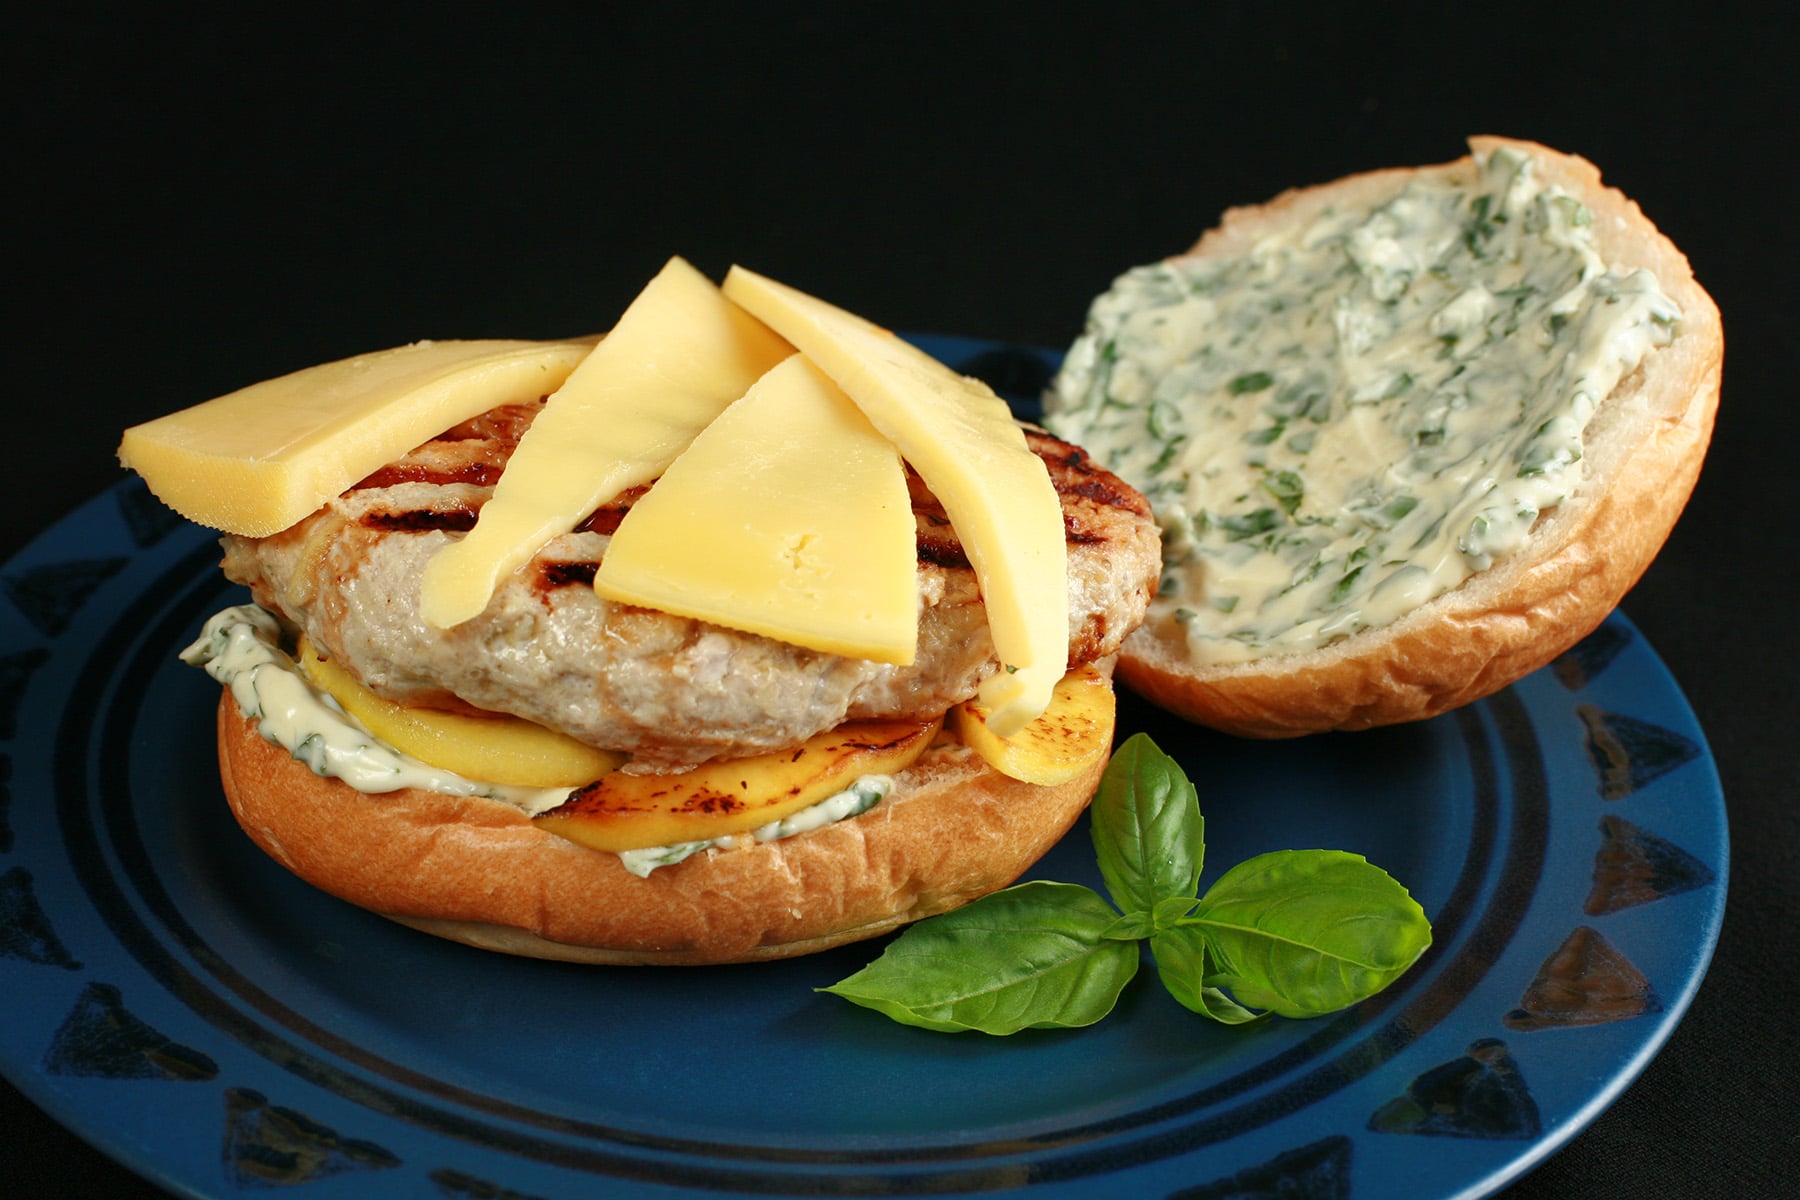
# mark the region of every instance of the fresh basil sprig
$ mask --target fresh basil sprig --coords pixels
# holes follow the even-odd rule
[[[1140,732],[1116,751],[1092,804],[1090,825],[1101,874],[1112,903],[1081,884],[1035,882],[1014,886],[908,928],[872,964],[824,990],[908,1024],[941,1031],[978,1031],[1000,1035],[1036,1027],[1080,1027],[1104,1018],[1139,969],[1139,942],[1147,939],[1160,981],[1181,1005],[1225,1024],[1244,1024],[1270,1013],[1305,1018],[1340,1010],[1384,989],[1412,965],[1431,943],[1430,922],[1403,886],[1358,855],[1328,850],[1289,850],[1259,855],[1229,870],[1202,896],[1197,890],[1204,859],[1204,825],[1194,788],[1178,765]]]
[[[906,1024],[943,1031],[975,1030],[1005,1035],[1029,1027],[1075,1027],[1093,1023],[1110,1011],[1122,989],[1139,969],[1136,940],[1113,940],[1106,936],[1117,915],[1094,890],[1079,885],[1038,881],[1015,886],[914,926],[893,942],[873,965],[826,989]]]

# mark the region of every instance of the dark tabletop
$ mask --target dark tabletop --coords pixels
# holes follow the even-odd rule
[[[1796,713],[1794,318],[1796,172],[1788,147],[1797,105],[1785,54],[1755,10],[1725,4],[1298,5],[1112,5],[1022,6],[591,5],[548,16],[522,5],[488,6],[481,22],[436,16],[258,21],[172,14],[36,16],[10,29],[6,150],[9,487],[0,558],[120,476],[112,454],[123,426],[304,365],[425,337],[558,337],[602,328],[671,253],[716,277],[737,261],[896,327],[1062,347],[1078,332],[1087,301],[1124,268],[1182,249],[1226,207],[1360,169],[1451,159],[1471,132],[1527,137],[1592,158],[1685,250],[1724,313],[1728,347],[1719,427],[1698,490],[1663,554],[1623,605],[1683,686],[1715,751],[1731,820],[1730,902],[1714,963],[1684,1022],[1634,1086],[1574,1141],[1505,1193],[1508,1199],[1771,1196],[1800,1157],[1794,933],[1800,929],[1800,776],[1791,747]],[[11,1087],[0,1083],[8,1194],[130,1197],[162,1194],[56,1125]]]

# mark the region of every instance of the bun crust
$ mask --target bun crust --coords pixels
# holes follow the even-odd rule
[[[324,891],[426,932],[495,951],[587,963],[687,965],[786,958],[877,935],[1007,886],[1071,827],[1098,785],[1105,758],[1077,779],[1052,788],[1021,783],[1000,774],[959,743],[931,749],[897,778],[893,793],[864,815],[797,836],[734,850],[707,850],[639,879],[615,855],[586,848],[535,827],[524,813],[501,802],[414,790],[367,796],[336,780],[321,777],[266,740],[225,690],[216,715],[221,777],[232,810],[251,840],[283,866]]]
[[[1603,403],[1585,432],[1583,481],[1565,502],[1541,515],[1526,547],[1386,627],[1364,630],[1327,647],[1240,664],[1191,665],[1178,633],[1145,625],[1129,637],[1118,666],[1119,678],[1147,699],[1195,722],[1243,736],[1278,738],[1331,729],[1353,730],[1430,717],[1486,696],[1553,660],[1598,626],[1643,573],[1672,530],[1696,482],[1714,422],[1720,392],[1723,335],[1717,306],[1696,281],[1686,258],[1624,194],[1602,185],[1599,170],[1583,159],[1517,140],[1483,137],[1469,140],[1476,156],[1507,145],[1534,156],[1542,177],[1559,185],[1591,209],[1599,252],[1608,263],[1649,269],[1684,313],[1674,342],[1658,350]],[[1308,220],[1323,207],[1372,201],[1419,175],[1471,174],[1475,161],[1468,157],[1438,166],[1377,171],[1283,194],[1265,205],[1233,209],[1183,257],[1223,255],[1242,251],[1271,229]]]

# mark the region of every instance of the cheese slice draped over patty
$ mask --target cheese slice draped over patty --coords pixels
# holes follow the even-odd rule
[[[433,627],[450,628],[481,614],[499,581],[527,561],[552,538],[568,532],[588,514],[626,489],[653,482],[708,424],[765,372],[792,353],[792,348],[721,294],[718,287],[679,257],[671,259],[549,400],[518,445],[470,534],[432,557],[422,579],[420,614]]]
[[[594,346],[592,339],[548,342],[509,340],[425,341],[314,366],[256,384],[125,430],[118,452],[121,464],[138,472],[160,501],[194,522],[232,534],[261,538],[290,527],[363,478],[440,432],[500,405],[532,401],[558,389]]]
[[[609,600],[665,611],[835,654],[906,665],[914,660],[919,629],[915,523],[900,454],[835,384],[802,356],[794,355],[768,373],[706,428],[625,516],[608,544],[593,584]]]
[[[1061,504],[1042,462],[1029,449],[1005,402],[979,381],[963,377],[887,330],[800,291],[734,265],[723,284],[724,294],[782,335],[836,383],[913,467],[948,514],[980,582],[991,635],[1003,669],[983,683],[980,695],[991,728],[1005,738],[1043,712],[1066,669],[1069,637],[1067,563]]]

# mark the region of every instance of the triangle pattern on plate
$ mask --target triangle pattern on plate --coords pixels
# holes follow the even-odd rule
[[[278,1187],[310,1182],[355,1170],[384,1169],[400,1165],[401,1159],[373,1142],[342,1138],[337,1131],[294,1110],[270,1103],[263,1094],[251,1089],[234,1087],[226,1091],[225,1165],[235,1187]]]
[[[1552,674],[1569,691],[1580,691],[1601,675],[1630,643],[1633,637],[1628,629],[1614,622],[1607,622],[1552,662]]]
[[[157,1078],[196,1081],[212,1080],[218,1073],[216,1062],[206,1055],[169,1038],[126,1009],[119,989],[108,983],[92,982],[84,989],[70,1013],[58,1029],[44,1058],[44,1069],[50,1074],[121,1079]]]
[[[1369,1119],[1368,1127],[1377,1132],[1465,1138],[1531,1140],[1541,1132],[1541,1116],[1521,1073],[1502,1040],[1489,1038],[1471,1043],[1464,1055],[1431,1069],[1414,1079],[1406,1091],[1377,1110]]]
[[[125,565],[125,558],[110,557],[47,563],[1,579],[0,586],[27,620],[46,636],[54,638],[63,632],[74,615],[96,589]]]
[[[1524,1031],[1599,1024],[1631,1019],[1662,1008],[1645,975],[1621,952],[1592,926],[1578,926],[1543,964],[1516,1008],[1503,1019],[1508,1028]]]
[[[1586,752],[1597,773],[1599,794],[1606,800],[1619,800],[1701,755],[1701,749],[1694,741],[1665,727],[1582,703],[1575,708],[1584,726]]]
[[[1591,916],[1600,916],[1707,886],[1715,880],[1715,874],[1707,865],[1683,849],[1619,817],[1609,814],[1601,818],[1600,827],[1604,840],[1596,854],[1592,888],[1584,904],[1584,912]]]
[[[36,896],[31,873],[23,867],[13,867],[0,876],[0,956],[73,970],[80,968],[81,963],[72,957],[61,942]]]
[[[185,523],[185,519],[156,499],[140,478],[134,476],[128,483],[117,488],[115,495],[119,511],[134,544],[141,549],[148,549]]]

